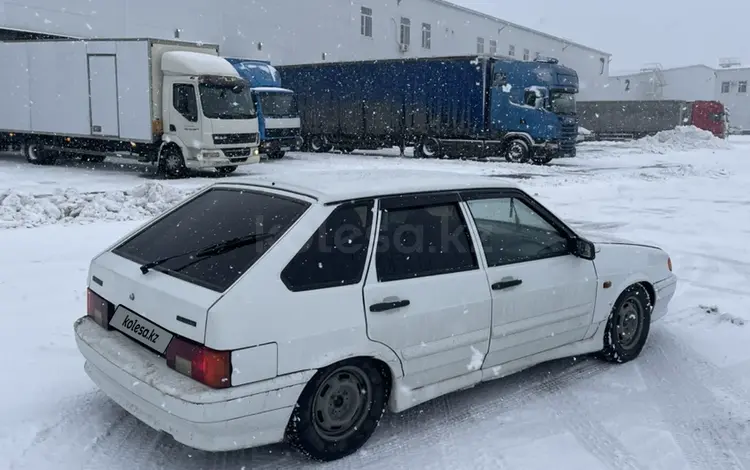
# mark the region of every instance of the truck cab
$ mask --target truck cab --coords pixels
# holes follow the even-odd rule
[[[160,165],[167,174],[179,175],[184,168],[201,168],[212,167],[221,173],[231,173],[241,164],[255,163],[259,162],[259,121],[250,88],[229,63],[217,56],[186,51],[168,51],[163,54],[161,62],[163,77],[161,99],[163,129],[162,142],[159,153]]]
[[[296,96],[293,90],[282,88],[281,80],[278,71],[267,61],[253,59],[225,58],[251,86],[260,125],[260,152],[271,159],[278,159],[283,157],[286,151],[299,148],[302,144],[300,118],[297,106]]]
[[[578,122],[576,114],[576,97],[579,85],[578,75],[575,70],[561,65],[553,58],[538,58],[531,62],[508,59],[497,59],[492,66],[492,78],[490,116],[490,133],[507,138],[517,136],[518,151],[510,151],[506,154],[521,161],[529,159],[545,164],[554,158],[571,157],[576,156],[576,142],[578,131]],[[515,143],[511,140],[511,147]]]

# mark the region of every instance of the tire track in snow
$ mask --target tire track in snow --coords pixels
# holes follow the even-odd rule
[[[573,433],[581,445],[592,455],[599,459],[602,464],[613,470],[640,470],[645,468],[631,452],[623,445],[619,439],[611,434],[587,409],[587,405],[572,395],[570,391],[562,389],[555,395],[545,397],[554,418],[563,423],[565,427]]]
[[[735,451],[746,446],[748,436],[731,412],[717,402],[717,398],[704,384],[709,377],[705,370],[692,369],[701,362],[695,359],[695,352],[687,352],[670,334],[656,334],[639,365],[644,378],[648,377],[647,385],[652,392],[652,397],[662,411],[665,423],[669,428],[687,460],[696,468],[716,470],[735,470],[747,468]]]

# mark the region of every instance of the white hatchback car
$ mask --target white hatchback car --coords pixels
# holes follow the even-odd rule
[[[628,362],[640,354],[652,322],[664,316],[677,285],[668,254],[657,247],[619,242],[592,242],[582,237],[537,201],[513,185],[495,178],[384,172],[308,174],[284,180],[257,179],[220,182],[202,190],[126,236],[92,260],[88,277],[88,313],[75,323],[76,341],[86,361],[84,370],[103,392],[146,424],[193,448],[216,451],[254,447],[287,440],[312,458],[329,461],[353,453],[369,439],[386,409],[397,413],[444,394],[507,375],[547,360],[595,352],[611,362]]]

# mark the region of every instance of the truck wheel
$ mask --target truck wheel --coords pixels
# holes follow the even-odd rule
[[[439,158],[441,149],[440,143],[437,139],[433,138],[424,138],[420,144],[418,144],[419,150],[419,154],[426,158]]]
[[[515,139],[511,139],[506,145],[504,155],[508,162],[519,163],[527,163],[530,158],[530,149],[528,143],[523,139],[517,138]]]
[[[339,459],[354,453],[371,437],[384,413],[390,390],[388,375],[373,362],[365,359],[355,359],[335,364],[319,371],[307,385],[302,393],[292,414],[287,429],[287,438],[293,447],[315,460],[328,461]]]
[[[30,163],[38,165],[51,165],[55,163],[57,158],[57,153],[47,150],[41,145],[30,143],[24,145],[24,153],[27,160]]]
[[[277,160],[283,158],[285,155],[285,151],[277,150],[272,150],[274,151],[270,151],[266,154],[269,159]]]
[[[225,166],[217,167],[214,169],[221,175],[228,175],[236,171],[238,167],[239,166],[233,165],[229,166]]]
[[[164,149],[159,160],[159,172],[169,178],[176,178],[183,177],[187,174],[187,170],[182,152],[178,147],[170,146]]]
[[[321,153],[327,152],[331,150],[332,146],[330,145],[325,137],[317,135],[310,137],[310,149],[312,152]]]

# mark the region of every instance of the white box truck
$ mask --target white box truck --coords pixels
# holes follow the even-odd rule
[[[183,176],[189,169],[212,168],[226,174],[233,172],[239,165],[259,162],[259,124],[250,88],[230,63],[219,56],[219,46],[155,39],[94,39],[90,40],[43,40],[0,43],[0,147],[22,150],[30,163],[49,164],[64,156],[77,156],[90,161],[102,161],[110,154],[131,156],[156,165],[160,172],[168,176]]]

